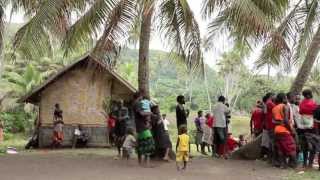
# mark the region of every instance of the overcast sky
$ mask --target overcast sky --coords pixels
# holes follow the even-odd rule
[[[213,42],[215,42],[214,47],[210,53],[206,53],[204,56],[205,61],[209,66],[214,67],[217,61],[217,60],[223,51],[224,51],[231,47],[228,45],[231,43],[226,41],[228,40],[221,38],[218,39]],[[207,22],[204,21],[201,17],[201,1],[199,0],[188,0],[190,6],[194,12],[196,18],[199,24],[200,29],[202,38],[206,33],[207,31]],[[155,35],[152,38],[150,46],[151,46],[151,49],[165,50],[168,51],[169,49],[165,47],[161,40],[159,36]],[[19,14],[15,14],[12,18],[11,21],[17,23],[22,23],[24,22],[24,18],[22,13],[17,13]],[[250,70],[253,66],[253,62],[259,53],[252,53],[256,55],[254,56],[249,58],[249,59],[246,63]],[[7,19],[10,15],[10,14],[9,10],[7,10],[6,15]],[[266,72],[264,69],[261,73],[265,74]]]

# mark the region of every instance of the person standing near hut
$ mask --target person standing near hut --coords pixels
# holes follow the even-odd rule
[[[53,116],[53,123],[54,127],[53,132],[53,140],[52,147],[55,148],[60,147],[62,143],[64,138],[63,129],[64,122],[63,121],[63,112],[60,108],[60,106],[59,104],[55,104],[55,108]]]
[[[4,137],[3,136],[4,132],[3,134],[4,130],[3,132],[4,127],[2,122],[0,119],[0,143],[3,142]]]
[[[124,107],[124,103],[123,100],[120,100],[119,103],[119,107],[117,112],[116,113],[117,117],[116,119],[115,128],[114,132],[116,137],[115,139],[115,143],[118,151],[118,157],[121,157],[121,149],[123,145],[123,143],[125,139],[126,132],[127,126],[127,122],[129,118],[128,108]]]
[[[313,96],[312,91],[307,89],[302,92],[302,94],[304,98],[301,102],[299,106],[299,112],[301,116],[300,120],[296,122],[297,128],[297,133],[299,137],[299,140],[301,148],[303,152],[303,158],[304,156],[303,165],[306,169],[308,167],[312,167],[313,163],[312,165],[315,156],[315,152],[309,149],[309,147],[308,143],[309,143],[306,138],[306,134],[313,134],[316,132],[316,128],[314,126],[314,119],[313,114],[317,107],[317,103],[313,100]],[[309,160],[309,165],[308,163]]]
[[[189,110],[184,108],[185,102],[185,97],[183,95],[179,95],[178,97],[177,95],[177,103],[178,103],[176,107],[176,117],[178,133],[179,133],[179,127],[183,125],[187,127],[187,119],[189,115]]]
[[[146,166],[150,166],[150,155],[154,153],[155,149],[155,145],[153,137],[151,131],[151,125],[150,118],[152,113],[150,112],[144,112],[142,107],[141,106],[141,102],[144,93],[143,92],[139,93],[139,92],[134,95],[134,97],[133,110],[135,118],[136,129],[137,133],[137,140],[138,144],[137,148],[138,158],[139,164],[142,165],[142,157],[144,157],[144,161]]]
[[[253,109],[251,113],[250,130],[251,134],[253,134],[255,138],[259,136],[262,132],[263,128],[262,122],[263,124],[263,115],[262,102],[258,100],[255,107]]]
[[[164,123],[162,119],[161,118],[159,106],[156,105],[151,108],[152,115],[151,116],[153,135],[155,142],[156,147],[156,151],[157,155],[163,159],[165,161],[169,161],[169,153],[172,152],[172,145],[169,134],[165,129]]]
[[[223,96],[220,96],[218,99],[218,103],[214,106],[213,111],[214,116],[216,121],[214,129],[214,136],[215,152],[218,157],[225,157],[225,153],[226,147],[225,148],[227,137],[227,122],[226,115],[231,112],[230,111],[229,109],[225,104],[225,100],[227,99]]]
[[[283,93],[279,93],[276,98],[276,105],[273,109],[272,111],[273,115],[273,119],[275,124],[274,132],[275,136],[275,144],[277,148],[278,158],[279,161],[280,159],[280,167],[284,169],[287,165],[287,158],[289,158],[289,165],[294,168],[296,167],[296,146],[294,138],[293,139],[294,134],[292,122],[294,121],[290,118],[290,114],[291,114],[289,105],[287,103],[287,98],[285,94]]]

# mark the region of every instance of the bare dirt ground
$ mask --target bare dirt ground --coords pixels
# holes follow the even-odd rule
[[[166,163],[160,162],[153,162],[155,168],[143,168],[138,166],[135,158],[129,162],[114,159],[110,154],[108,155],[80,153],[74,154],[65,153],[62,151],[38,151],[30,153],[21,153],[17,155],[10,155],[0,156],[0,179],[3,180],[88,180],[142,180],[146,179],[151,180],[200,180],[204,179],[227,180],[279,180],[283,179],[288,175],[290,171],[276,169],[271,167],[263,162],[257,161],[243,161],[233,160],[213,159],[196,157],[191,161],[187,170],[182,172],[178,172],[175,166],[175,162]]]

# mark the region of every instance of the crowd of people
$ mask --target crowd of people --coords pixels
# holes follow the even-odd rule
[[[261,137],[261,158],[267,160],[273,165],[282,168],[290,167],[295,168],[299,165],[299,156],[304,168],[311,168],[318,152],[320,152],[320,108],[313,99],[312,93],[309,89],[302,92],[303,100],[300,100],[300,95],[291,93],[280,93],[276,95],[272,93],[268,93],[260,100],[258,100],[252,111],[250,125],[251,134],[256,138]],[[130,105],[135,123],[135,127],[130,127],[127,122],[130,118],[129,108],[124,106],[124,102],[120,100],[116,109],[111,111],[108,115],[104,114],[107,119],[108,135],[111,145],[117,147],[118,153],[118,157],[129,159],[136,150],[138,156],[139,164],[146,166],[150,166],[150,157],[159,157],[166,161],[173,159],[172,152],[172,146],[168,127],[170,123],[165,114],[160,113],[159,106],[154,103],[146,96],[144,92],[139,92],[134,95],[134,102]],[[210,112],[199,111],[194,121],[196,132],[194,136],[197,151],[205,155],[211,152],[212,157],[223,158],[227,158],[235,149],[245,145],[246,141],[244,135],[240,135],[238,139],[233,138],[232,134],[229,130],[230,116],[231,112],[224,96],[220,96],[212,111]],[[176,155],[175,159],[179,170],[186,169],[190,154],[190,139],[187,120],[189,116],[189,111],[185,106],[185,97],[181,95],[177,97],[176,116],[177,132],[178,136],[176,146]],[[63,140],[63,120],[62,111],[57,103],[54,112],[54,122],[53,141],[52,146],[56,147],[60,145]],[[81,125],[75,131],[76,136],[81,138]],[[89,139],[86,135],[85,143]]]
[[[258,101],[252,112],[251,121],[250,125],[252,134],[257,137],[262,136],[261,150],[261,157],[269,161],[274,166],[282,168],[290,167],[295,168],[299,167],[308,168],[312,168],[316,155],[320,150],[319,122],[320,118],[320,107],[313,99],[312,90],[305,90],[302,92],[303,100],[301,100],[301,95],[292,93],[280,93],[276,95],[272,93],[267,93],[262,99]]]
[[[244,135],[240,135],[238,139],[233,138],[231,131],[229,131],[229,126],[231,115],[230,117],[231,112],[226,102],[226,98],[223,96],[219,96],[217,104],[213,108],[213,112],[207,112],[205,116],[202,110],[198,111],[198,115],[194,121],[196,129],[195,140],[196,148],[199,153],[199,147],[200,145],[200,150],[203,155],[208,155],[205,149],[207,148],[209,153],[212,152],[212,157],[222,157],[227,159],[232,152],[238,148],[244,145],[245,143]]]

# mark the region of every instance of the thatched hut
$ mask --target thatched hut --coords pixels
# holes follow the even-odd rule
[[[39,147],[45,147],[50,145],[52,141],[53,113],[55,104],[58,103],[63,111],[64,123],[65,123],[64,130],[65,139],[63,145],[66,146],[71,145],[74,129],[76,125],[81,124],[88,132],[90,136],[88,144],[90,146],[104,146],[108,145],[107,135],[106,120],[101,112],[114,100],[122,99],[125,101],[130,102],[134,92],[136,91],[135,88],[122,78],[115,72],[93,57],[88,55],[64,68],[41,85],[21,99],[22,101],[36,105],[39,109],[39,115],[38,119],[40,123],[39,134]]]

